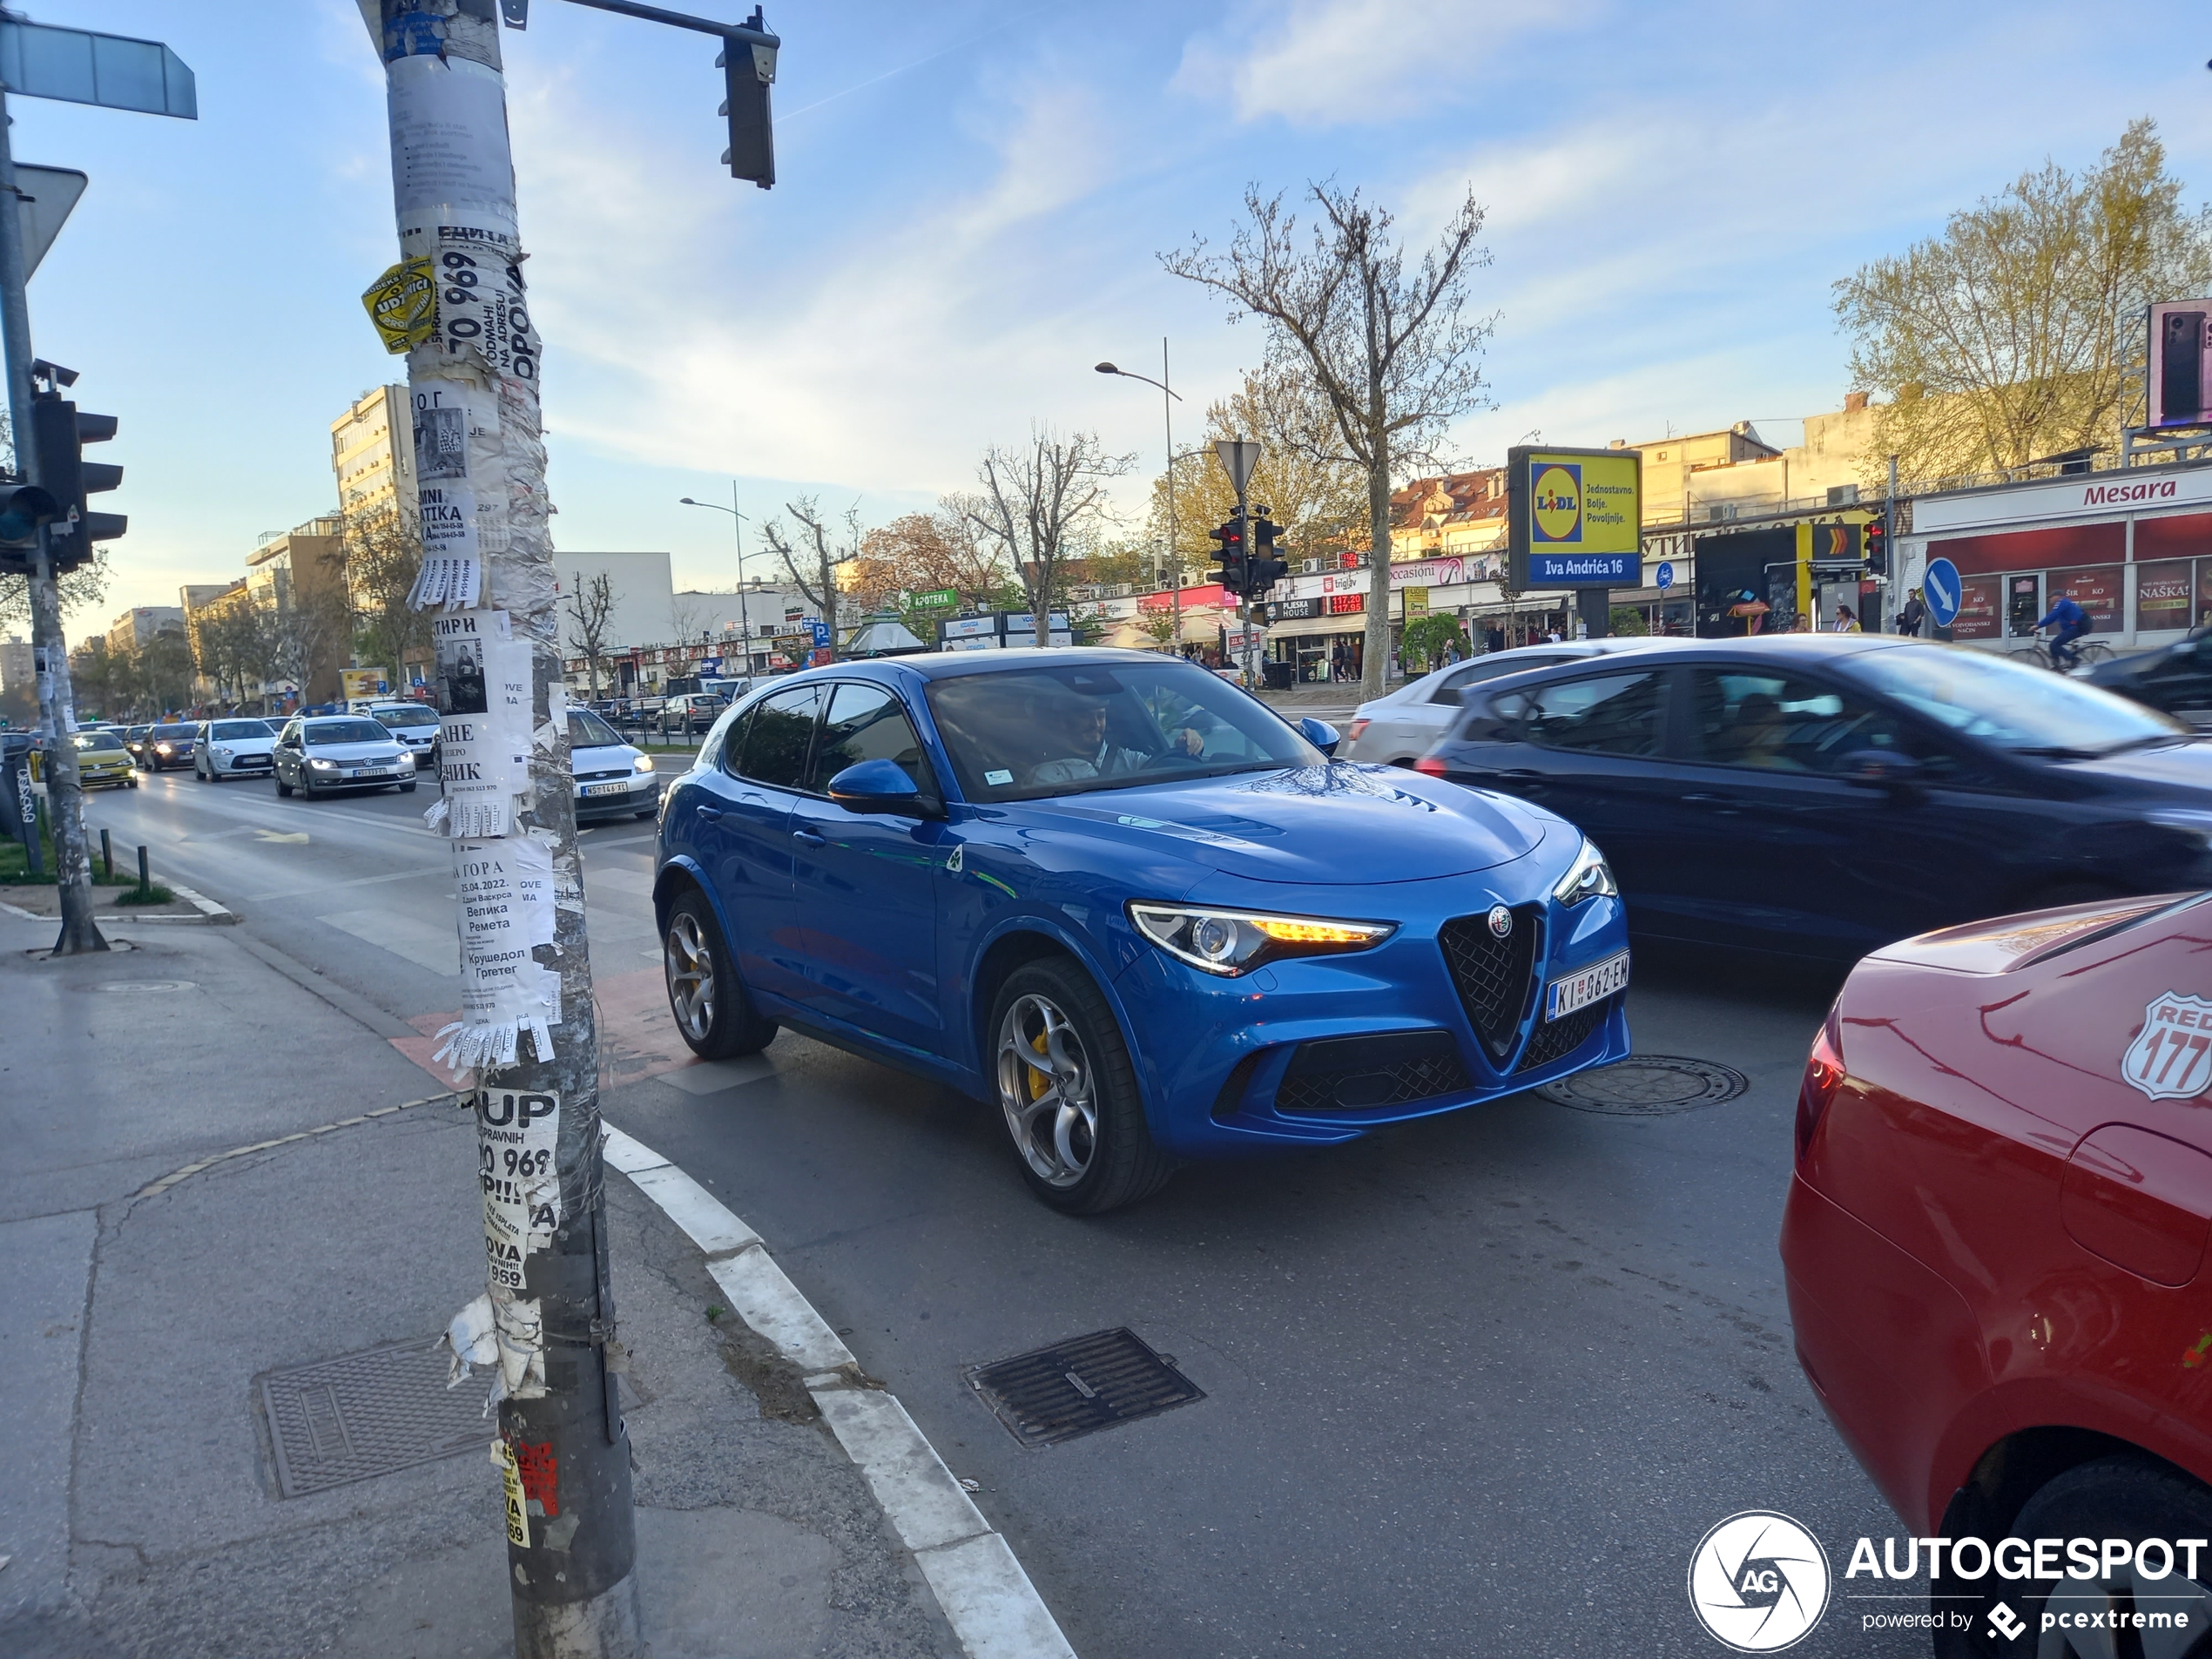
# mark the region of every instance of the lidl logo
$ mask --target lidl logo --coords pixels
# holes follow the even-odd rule
[[[1576,464],[1535,462],[1532,495],[1532,540],[1536,543],[1579,543],[1582,538],[1581,468]]]

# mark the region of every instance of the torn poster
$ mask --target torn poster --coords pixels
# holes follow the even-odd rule
[[[441,773],[445,833],[456,838],[478,839],[509,834],[514,827],[514,798],[529,788],[531,654],[529,641],[512,636],[508,613],[497,610],[467,610],[435,617],[431,626],[441,691]]]
[[[387,65],[395,204],[401,225],[439,208],[468,207],[511,235],[514,228],[514,178],[500,71],[455,55],[415,54],[395,59]]]
[[[562,1202],[555,1156],[560,1120],[559,1096],[553,1092],[487,1087],[477,1093],[475,1106],[484,1205],[484,1226],[489,1283],[494,1291],[521,1291],[525,1288],[525,1258],[549,1246],[561,1219]]]
[[[482,549],[477,492],[472,482],[471,449],[479,421],[472,413],[468,388],[459,382],[431,380],[421,382],[412,395],[414,448],[423,564],[408,599],[411,609],[474,607],[481,598]]]
[[[502,1436],[491,1443],[491,1460],[502,1471],[509,1541],[515,1548],[530,1548],[530,1533],[524,1492],[513,1446]]]
[[[461,1021],[437,1034],[446,1040],[435,1055],[456,1070],[513,1062],[520,1034],[528,1030],[539,1059],[552,1057],[550,1027],[561,1022],[559,973],[536,961],[532,948],[554,942],[556,912],[551,851],[543,842],[528,836],[489,840],[458,840],[455,845],[462,978]]]

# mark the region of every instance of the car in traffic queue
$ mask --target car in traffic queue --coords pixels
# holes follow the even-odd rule
[[[2081,670],[2080,677],[2089,683],[2171,714],[2200,730],[2212,729],[2212,626],[2205,626],[2168,645],[2109,659]]]
[[[686,692],[669,697],[652,717],[652,723],[664,739],[679,734],[689,738],[708,731],[729,705],[729,700],[711,692]]]
[[[81,786],[138,787],[137,765],[119,734],[112,729],[78,730],[72,736]]]
[[[132,754],[135,762],[142,762],[146,737],[152,729],[151,722],[128,725],[121,734],[126,748]]]
[[[435,772],[439,760],[441,725],[437,711],[428,703],[408,700],[372,702],[366,712],[389,731],[413,755],[419,772]]]
[[[192,749],[192,762],[196,779],[219,783],[231,778],[267,776],[272,771],[276,731],[267,721],[257,718],[214,718],[203,723]]]
[[[1518,795],[1578,824],[1608,853],[1638,936],[1838,962],[1926,928],[2033,907],[2212,884],[2212,747],[2170,717],[2083,683],[1967,647],[1877,635],[1787,636],[1680,643],[1666,651],[1557,666],[1473,687],[1452,731],[1418,765],[1437,778]]]
[[[2194,892],[2091,904],[1980,921],[1885,946],[1852,970],[1813,1046],[1802,1085],[1781,1247],[1798,1359],[1829,1419],[1914,1537],[1950,1541],[1932,1582],[1932,1611],[1961,1614],[1967,1631],[1937,1636],[1939,1655],[2202,1655],[2212,1610],[2212,1314],[2208,1313],[2207,1231],[2212,1229],[2212,894]],[[2096,1540],[2086,1561],[2038,1553],[2035,1541]],[[2179,1629],[2112,1622],[2131,1609],[2188,1615]],[[2117,1630],[2129,1639],[2065,1640],[2065,1632]],[[2163,1539],[2163,1555],[2126,1548]]]
[[[1022,1176],[1042,1201],[1068,1213],[1097,1213],[1144,1197],[1183,1159],[1348,1142],[1380,1125],[1479,1104],[1628,1054],[1626,921],[1604,858],[1575,827],[1543,808],[1391,769],[1332,760],[1337,734],[1317,719],[1297,725],[1197,664],[1135,651],[1062,648],[927,655],[808,670],[758,691],[724,716],[663,804],[653,890],[672,1010],[685,1043],[709,1059],[757,1051],[784,1025],[995,1103]]]
[[[165,722],[151,725],[143,739],[138,763],[143,770],[158,772],[179,766],[190,766],[201,722]]]
[[[418,786],[412,753],[377,721],[365,715],[292,718],[280,733],[272,750],[276,793],[286,798],[296,792],[307,799],[341,790],[393,787],[402,792],[413,792]]]
[[[1357,708],[1346,731],[1345,757],[1356,760],[1411,767],[1441,738],[1454,719],[1466,691],[1476,685],[1507,675],[1644,646],[1673,643],[1664,637],[1621,637],[1513,648],[1431,671]]]
[[[601,716],[586,708],[570,707],[567,712],[577,819],[581,823],[626,816],[651,817],[658,812],[662,782],[654,759],[624,740]]]

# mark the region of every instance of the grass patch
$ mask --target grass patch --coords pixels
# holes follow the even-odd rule
[[[129,890],[119,894],[114,901],[118,905],[160,905],[172,902],[176,896],[172,890],[155,882],[142,889],[133,884]]]
[[[57,863],[52,836],[42,815],[40,837],[43,873],[34,875],[29,873],[25,846],[18,840],[0,840],[0,884],[56,885]],[[98,886],[136,886],[136,873],[103,875],[95,838],[91,862],[93,883]],[[129,855],[135,860],[135,847]]]

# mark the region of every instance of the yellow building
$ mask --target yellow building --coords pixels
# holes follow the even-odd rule
[[[332,462],[341,518],[378,520],[395,515],[412,529],[419,509],[413,458],[412,418],[407,387],[392,383],[361,394],[331,426]]]

